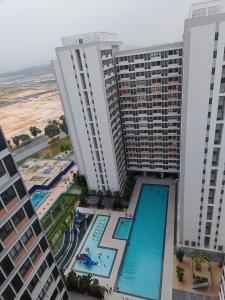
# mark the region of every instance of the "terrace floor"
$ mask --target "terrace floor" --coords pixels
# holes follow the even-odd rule
[[[173,271],[173,247],[174,225],[174,210],[175,188],[175,182],[170,179],[157,179],[146,177],[139,177],[135,185],[127,212],[128,216],[133,216],[134,214],[142,184],[153,184],[168,185],[170,186],[168,207],[167,214],[167,222],[165,244],[162,287],[161,295],[161,299],[172,300],[172,295],[173,279],[171,275]],[[109,210],[86,208],[79,208],[79,211],[96,215],[98,214],[109,215],[110,217],[109,221],[101,241],[100,246],[117,249],[117,253],[111,273],[109,278],[94,276],[99,279],[99,283],[109,289],[110,287],[114,289],[118,273],[122,259],[126,243],[124,240],[114,239],[112,238],[114,230],[117,224],[119,217],[126,217],[126,211],[121,212]],[[136,300],[141,298],[125,295],[114,291],[112,293],[104,295],[106,300]],[[70,271],[73,267],[75,262],[76,257],[84,243],[81,243],[77,250],[75,255],[68,267],[66,273]],[[83,239],[83,242],[88,235],[93,223],[95,222],[95,217],[94,217]]]
[[[218,267],[218,262],[211,262],[212,276],[212,286],[203,288],[195,289],[192,288],[192,269],[191,258],[189,257],[184,257],[183,263],[179,263],[180,266],[184,268],[185,272],[184,274],[184,278],[183,282],[179,282],[176,276],[176,266],[178,265],[178,261],[174,255],[174,269],[173,276],[174,286],[173,284],[174,289],[186,292],[197,294],[197,295],[208,296],[214,299],[218,297],[220,283],[221,273],[222,269]],[[200,273],[197,275],[200,275],[204,277],[209,277],[208,264],[209,263],[204,263],[206,264],[202,264],[202,269]],[[211,280],[209,280],[210,284]]]

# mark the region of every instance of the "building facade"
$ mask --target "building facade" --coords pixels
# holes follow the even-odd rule
[[[121,122],[115,69],[113,55],[114,51],[118,48],[120,43],[116,40],[116,36],[109,34],[111,41],[107,41],[107,33],[97,33],[71,37],[62,39],[64,46],[56,49],[57,59],[53,64],[69,129],[70,134],[74,148],[80,173],[86,176],[89,189],[101,190],[104,191],[108,189],[114,192],[122,189],[126,178],[126,164]]]
[[[119,50],[120,45],[112,34],[95,33],[62,38],[64,47],[56,48],[57,60],[53,63],[62,101],[75,151],[80,173],[85,175],[90,189],[103,190],[109,189],[113,191],[122,190],[126,177],[127,170],[140,172],[147,174],[152,172],[177,174],[179,171],[181,100],[182,68],[182,43],[177,43],[148,48],[124,51]]]
[[[61,299],[65,300],[68,299],[68,295],[43,232],[36,214],[32,206],[30,198],[26,190],[17,168],[13,160],[5,139],[0,127],[0,287],[0,299],[5,300],[21,299],[22,300]]]
[[[150,173],[179,173],[180,149],[181,98],[182,94],[182,51],[183,45],[182,42],[147,48],[123,51],[118,51],[115,56],[119,98],[124,138],[124,145],[126,153],[127,167],[128,170],[141,172],[147,175]]]
[[[184,38],[183,65],[183,87],[182,110],[181,155],[180,188],[179,193],[180,209],[179,216],[180,232],[179,243],[189,246],[224,251],[225,245],[225,219],[224,200],[225,178],[225,132],[224,128],[225,88],[225,13],[218,14],[219,1],[213,1],[215,5],[210,7],[210,14],[208,5],[206,5],[205,14],[197,16],[197,12],[193,9],[189,19],[185,21]],[[205,7],[201,7],[202,14]],[[215,14],[211,13],[215,10]]]

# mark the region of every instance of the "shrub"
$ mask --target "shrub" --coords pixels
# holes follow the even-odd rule
[[[219,262],[218,263],[218,267],[221,268],[223,267],[224,263],[224,256],[223,254],[220,258]]]
[[[185,270],[181,267],[178,265],[176,268],[177,277],[180,282],[182,282],[183,281],[184,273]]]
[[[176,257],[180,263],[181,262],[183,261],[184,254],[185,256],[185,251],[184,250],[180,248],[180,250],[179,248],[176,252]]]

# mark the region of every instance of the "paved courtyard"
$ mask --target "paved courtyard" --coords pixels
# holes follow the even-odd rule
[[[37,213],[39,218],[41,218],[48,210],[52,205],[58,198],[62,193],[66,192],[70,185],[73,180],[73,173],[76,173],[77,171],[77,167],[76,165],[72,167],[60,180],[51,190],[51,192],[44,202],[36,209],[36,213]]]
[[[142,184],[154,184],[169,185],[170,188],[169,193],[169,198],[167,214],[167,223],[165,243],[165,248],[163,272],[161,299],[172,300],[172,295],[173,279],[171,275],[173,271],[173,237],[174,211],[175,189],[175,184],[173,180],[169,179],[159,179],[139,177],[135,185],[127,212],[127,215],[133,216],[134,214]],[[88,208],[80,208],[79,210],[82,212],[95,214],[95,216],[98,214],[109,215],[110,217],[109,221],[100,243],[100,246],[117,249],[117,253],[111,273],[109,278],[93,276],[98,278],[100,284],[106,287],[114,289],[118,272],[122,259],[126,243],[124,240],[114,239],[112,237],[119,217],[125,217],[126,211],[122,212],[107,210]],[[114,291],[110,294],[106,294],[104,299],[113,300],[135,300],[142,299],[137,297],[124,295]],[[75,261],[75,255],[65,272],[69,272],[73,268]],[[90,229],[95,221],[94,217],[88,231],[86,233],[83,240],[85,240],[89,233]],[[78,254],[83,246],[82,242],[75,253]]]

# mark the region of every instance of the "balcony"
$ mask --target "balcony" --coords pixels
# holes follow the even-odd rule
[[[7,237],[3,242],[4,246],[7,247],[11,242],[12,241],[14,240],[17,234],[15,230],[13,230]]]
[[[32,273],[33,269],[33,268],[31,265],[30,267],[22,278],[23,278],[23,281],[26,282],[29,277],[30,279],[30,274]]]
[[[4,207],[2,207],[0,211],[0,220],[1,220],[5,217],[6,213],[6,211]]]
[[[17,196],[13,198],[6,206],[7,211],[9,211],[15,207],[17,207],[15,206],[19,203],[19,199]]]
[[[33,244],[36,239],[36,236],[35,238],[34,234],[25,246],[26,249],[29,250]]]
[[[19,231],[26,225],[28,221],[26,217],[25,217],[19,222],[21,223],[17,224],[16,229]]]
[[[14,260],[14,261],[16,264],[17,265],[26,254],[26,252],[24,248],[16,257]]]

